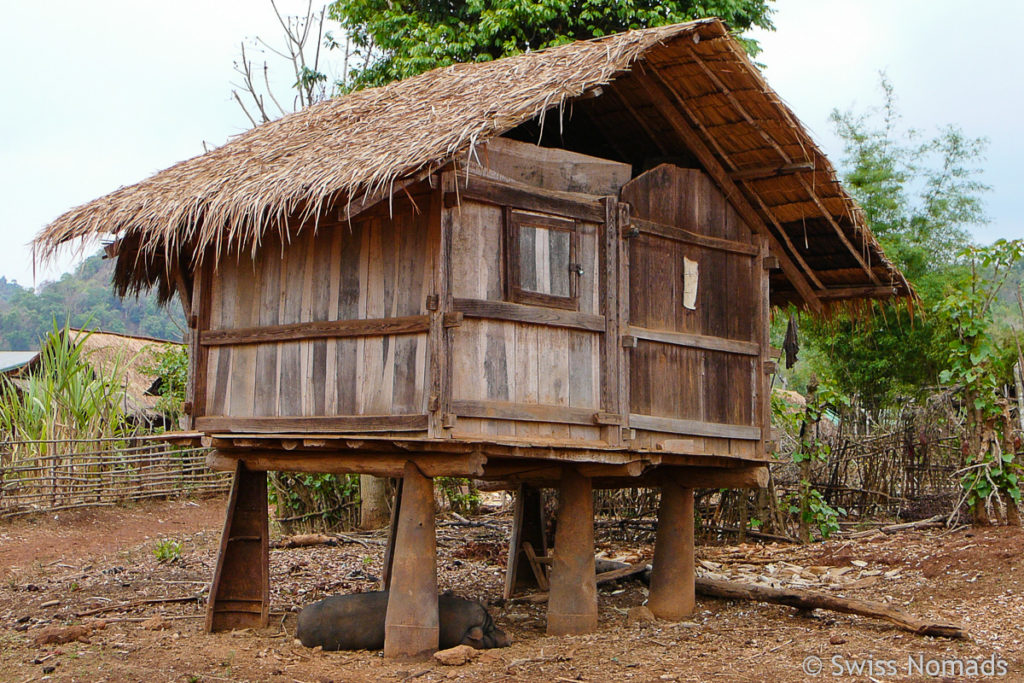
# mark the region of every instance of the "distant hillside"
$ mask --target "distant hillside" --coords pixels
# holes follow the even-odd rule
[[[98,252],[84,261],[73,273],[65,274],[57,281],[44,283],[34,290],[0,278],[0,350],[36,350],[40,336],[51,330],[54,318],[61,326],[66,319],[75,327],[146,336],[181,342],[185,323],[180,305],[175,298],[165,309],[157,305],[155,295],[120,300],[113,294],[111,282],[113,261],[102,259]]]

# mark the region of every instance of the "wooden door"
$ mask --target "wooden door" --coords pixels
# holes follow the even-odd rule
[[[638,177],[622,188],[621,199],[630,205],[629,225],[621,227],[621,258],[626,267],[620,275],[620,294],[628,303],[628,312],[620,327],[623,339],[629,427],[637,432],[634,447],[665,448],[699,454],[756,457],[762,455],[767,398],[764,363],[767,340],[767,275],[763,265],[767,255],[760,240],[749,230],[709,178],[699,170],[662,165]]]

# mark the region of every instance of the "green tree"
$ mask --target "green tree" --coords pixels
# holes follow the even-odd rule
[[[712,16],[720,17],[737,36],[752,27],[772,29],[770,0],[458,0],[454,2],[433,0],[337,0],[328,7],[331,18],[337,20],[351,40],[355,62],[364,64],[352,74],[355,87],[380,85],[454,63],[485,61],[572,41],[602,36],[626,30],[658,26]],[[752,56],[760,51],[756,41],[741,38]]]
[[[43,283],[34,290],[11,283],[0,283],[3,295],[0,299],[0,350],[34,350],[39,348],[41,341],[51,330],[53,319],[66,320],[73,327],[146,336],[176,341],[181,340],[185,328],[183,314],[176,300],[163,307],[158,304],[155,292],[121,299],[114,294],[111,282],[113,262],[105,259],[99,253],[87,258],[71,273],[64,274],[56,281]]]
[[[897,396],[911,394],[937,382],[948,361],[945,347],[947,330],[935,316],[926,315],[964,275],[963,249],[969,245],[968,227],[985,223],[983,194],[989,189],[979,181],[986,140],[967,136],[955,126],[945,126],[932,138],[924,138],[919,131],[901,128],[893,86],[883,74],[881,81],[883,105],[863,113],[833,111],[832,120],[844,144],[843,175],[846,186],[864,210],[866,220],[888,255],[910,280],[922,299],[917,311],[900,304],[873,303],[869,314],[838,315],[827,321],[807,319],[802,327],[819,360],[815,371],[849,395],[856,395],[866,407],[878,407]]]

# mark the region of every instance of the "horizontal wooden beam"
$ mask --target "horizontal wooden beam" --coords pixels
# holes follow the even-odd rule
[[[631,413],[629,417],[629,427],[635,429],[642,429],[669,433],[722,438],[730,438],[746,440],[761,440],[761,429],[755,426],[735,425],[674,418],[659,417],[635,414]]]
[[[481,177],[471,172],[447,172],[442,176],[446,207],[457,206],[463,199],[574,218],[593,223],[604,223],[605,211],[598,197],[576,193],[554,191],[514,182]]]
[[[815,167],[813,162],[805,162],[787,163],[771,166],[743,169],[729,173],[729,177],[735,181],[746,181],[764,179],[778,177],[806,171],[813,171]]]
[[[427,427],[428,415],[376,415],[313,416],[305,417],[243,417],[213,416],[197,417],[196,422],[196,430],[208,433],[336,433],[425,431]]]
[[[490,461],[485,465],[481,479],[494,479],[510,482],[546,480],[551,481],[559,480],[563,471],[563,465],[541,460],[530,460],[521,462],[509,461]],[[584,477],[639,477],[649,466],[649,462],[637,459],[622,464],[580,463],[573,466]]]
[[[386,318],[350,320],[317,321],[258,327],[241,328],[217,330],[203,330],[200,334],[200,344],[204,346],[238,345],[268,343],[325,338],[361,337],[423,333],[429,330],[429,315]]]
[[[496,401],[468,400],[452,400],[451,405],[452,412],[460,417],[537,422],[544,422],[587,425],[608,424],[608,422],[599,422],[599,419],[607,419],[603,414],[594,409],[575,408],[555,405],[516,403]]]
[[[894,287],[859,286],[861,287],[850,287],[826,289],[817,293],[821,299],[828,300],[857,299],[864,298],[877,299],[897,296],[898,290]]]
[[[628,226],[622,229],[623,236],[628,238],[638,232],[716,250],[745,255],[753,257],[759,255],[759,248],[750,244],[699,234],[677,227],[667,225],[648,220],[631,217]]]
[[[760,356],[760,345],[755,342],[736,340],[696,334],[655,330],[633,326],[628,328],[628,336],[644,340],[685,347],[724,352],[742,355],[755,356]],[[624,340],[624,346],[628,346],[628,340]]]
[[[237,460],[242,460],[251,471],[291,471],[295,472],[367,474],[384,477],[402,477],[406,462],[412,461],[424,475],[429,477],[442,476],[476,477],[483,474],[486,457],[479,453],[464,454],[386,455],[374,453],[359,454],[348,451],[326,452],[258,451],[247,452],[214,450],[207,457],[207,465],[214,470],[234,470]]]
[[[604,332],[606,324],[604,316],[519,304],[479,299],[457,299],[453,303],[454,311],[462,313],[466,318],[476,318],[502,320],[599,332]]]
[[[768,480],[768,467],[763,465],[735,468],[689,467],[654,468],[636,476],[623,476],[612,474],[612,470],[606,470],[607,474],[596,468],[591,469],[592,484],[595,489],[656,488],[663,486],[667,480],[687,488],[732,489],[756,489],[766,487]],[[523,483],[539,488],[555,488],[559,485],[561,469],[557,467],[521,469],[518,473],[510,469],[506,477],[488,477],[490,483],[480,487],[485,490],[513,489]],[[485,474],[491,470],[485,465]]]

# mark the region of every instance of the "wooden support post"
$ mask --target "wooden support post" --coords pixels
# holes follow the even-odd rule
[[[385,619],[384,657],[419,657],[437,651],[439,640],[439,631],[433,486],[432,480],[421,473],[411,461],[406,464],[403,478],[400,510],[396,529],[394,553],[391,559],[390,589]]]
[[[682,487],[673,482],[666,481],[662,487],[648,605],[649,609],[656,617],[669,620],[679,620],[693,613],[695,606],[694,539],[694,506],[693,489]]]
[[[510,541],[506,578],[503,596],[507,601],[518,589],[530,587],[539,587],[539,583],[534,575],[531,563],[523,550],[524,543],[529,543],[533,550],[543,556],[547,555],[547,544],[544,523],[542,494],[538,488],[522,483],[517,489],[514,508],[513,526]]]
[[[403,488],[403,479],[398,479],[396,484],[387,540],[383,561],[383,565],[381,583],[382,590],[389,590],[393,563],[398,522],[401,508],[401,500]]]
[[[249,471],[240,460],[236,467],[217,563],[211,587],[206,616],[206,632],[248,628],[262,628],[267,625],[269,610],[269,546],[266,472]]]
[[[547,635],[566,635],[587,633],[596,630],[598,622],[597,595],[594,553],[593,508],[592,483],[590,479],[579,474],[573,466],[564,466],[559,494],[559,507],[550,582],[547,622]]]

